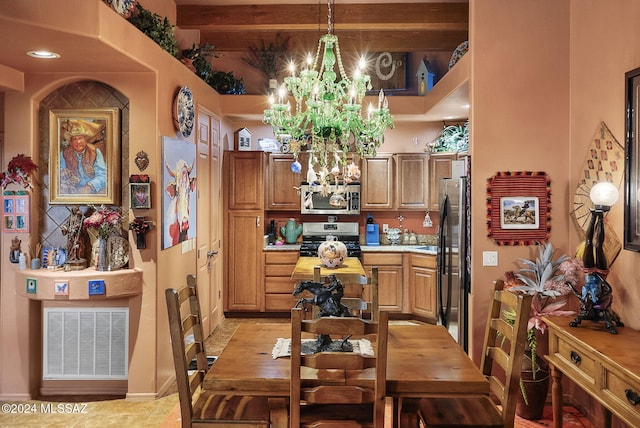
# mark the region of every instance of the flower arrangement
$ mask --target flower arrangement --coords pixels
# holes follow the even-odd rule
[[[143,217],[135,217],[133,221],[129,223],[129,230],[131,230],[135,232],[133,233],[139,234],[143,234],[150,230],[152,222],[150,221],[145,221]]]
[[[114,235],[119,235],[121,231],[123,218],[119,208],[106,207],[102,205],[98,207],[89,206],[94,210],[91,215],[84,219],[83,223],[85,227],[94,229],[97,231],[99,238],[105,240]]]
[[[576,311],[561,310],[567,303],[566,297],[580,280],[583,270],[582,260],[563,254],[554,259],[555,250],[551,242],[544,244],[538,244],[538,257],[534,260],[518,259],[524,266],[516,273],[511,271],[505,273],[505,287],[512,291],[525,293],[533,296],[531,306],[530,316],[527,327],[528,331],[527,341],[531,354],[532,375],[534,380],[539,369],[536,359],[537,342],[536,330],[544,334],[547,326],[542,319],[543,316],[567,316],[574,315]],[[505,318],[513,321],[515,314],[505,313]],[[521,389],[524,387],[521,380]]]
[[[0,172],[0,182],[4,190],[10,184],[12,183],[20,185],[26,188],[31,188],[33,187],[30,182],[29,177],[31,173],[37,171],[37,166],[33,161],[31,157],[20,154],[11,159],[11,160],[8,164],[7,172]]]

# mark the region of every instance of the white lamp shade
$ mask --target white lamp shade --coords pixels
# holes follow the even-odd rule
[[[618,189],[613,183],[607,182],[599,182],[592,187],[590,193],[590,198],[596,206],[605,206],[609,207],[615,204],[618,199],[619,195]]]

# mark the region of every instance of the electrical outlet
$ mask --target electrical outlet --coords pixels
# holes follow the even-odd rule
[[[498,266],[498,252],[496,251],[484,251],[483,254],[483,266]]]
[[[389,227],[388,224],[383,224],[382,230],[383,228],[383,233],[386,233]]]

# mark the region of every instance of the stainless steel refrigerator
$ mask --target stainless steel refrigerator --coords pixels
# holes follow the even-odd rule
[[[467,177],[445,178],[439,180],[439,193],[440,209],[437,258],[437,299],[438,323],[446,327],[450,333],[464,349],[468,353],[468,295],[470,291],[470,284],[469,243],[470,239],[469,226],[469,218],[470,214],[468,197],[469,193]]]

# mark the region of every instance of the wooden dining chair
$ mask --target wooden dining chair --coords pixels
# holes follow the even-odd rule
[[[491,396],[472,396],[426,397],[414,402],[414,399],[404,399],[400,417],[402,428],[422,426],[431,428],[458,427],[480,427],[485,428],[500,427],[513,428],[514,424],[516,405],[520,389],[519,385],[522,363],[527,335],[527,325],[530,314],[532,296],[513,293],[503,289],[505,283],[501,280],[495,281],[485,334],[481,364],[482,373],[489,379]],[[515,321],[505,320],[504,312],[512,309],[515,314]]]
[[[210,425],[241,427],[277,427],[282,428],[287,426],[287,415],[286,400],[282,398],[274,398],[218,394],[213,391],[203,389],[202,383],[208,368],[195,275],[187,275],[187,285],[177,290],[172,288],[165,290],[173,355],[179,400],[182,428],[212,426]],[[195,370],[189,370],[189,364],[195,360],[196,364]]]
[[[379,310],[378,291],[378,267],[372,267],[371,272],[369,277],[355,274],[348,274],[332,273],[344,285],[344,296],[341,300],[341,303],[348,307],[353,315],[369,319],[375,322]],[[314,282],[325,282],[328,275],[321,276],[321,266],[314,266]],[[319,311],[317,306],[312,307],[313,318],[316,318]]]
[[[306,427],[364,427],[383,428],[386,387],[387,348],[388,332],[388,312],[381,312],[377,322],[362,319],[358,317],[325,317],[308,320],[303,319],[302,309],[294,308],[291,314],[291,355],[290,408],[289,415],[291,428]],[[302,332],[313,334],[310,338],[316,339],[317,335],[329,335],[336,340],[356,339],[375,336],[374,355],[365,355],[355,352],[330,352],[324,351],[302,356]]]

